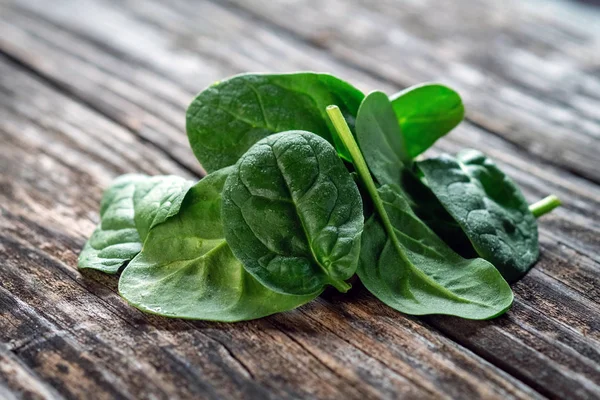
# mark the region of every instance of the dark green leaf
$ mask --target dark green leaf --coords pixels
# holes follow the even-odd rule
[[[468,238],[454,218],[450,215],[430,189],[411,171],[405,170],[403,174],[401,187],[406,198],[415,214],[457,253],[465,258],[473,258],[478,256]]]
[[[231,167],[216,172],[204,178],[188,192],[178,214],[150,230],[142,252],[132,260],[122,273],[119,283],[119,292],[129,302],[141,310],[169,317],[223,321],[228,322],[253,319],[295,308],[317,297],[318,292],[309,296],[295,296],[278,294],[266,288],[244,270],[243,266],[233,255],[224,238],[221,220],[221,190]]]
[[[414,158],[429,148],[433,143],[446,134],[461,122],[464,116],[464,109],[461,98],[454,90],[439,84],[428,83],[411,87],[392,96],[391,100],[393,108],[400,126],[407,146],[406,150],[410,158]]]
[[[356,185],[331,145],[320,137],[309,132],[291,131],[271,136],[260,141],[241,157],[226,183],[223,195],[223,211],[225,236],[234,253],[242,262],[247,270],[262,283],[273,290],[291,294],[308,294],[320,292],[328,283],[345,292],[350,287],[345,281],[355,273],[360,247],[360,237],[363,227],[362,201]]]
[[[456,158],[445,155],[417,163],[428,185],[444,207],[457,222],[470,240],[477,254],[494,264],[508,281],[515,281],[528,271],[537,259],[539,254],[537,224],[534,216],[529,210],[527,202],[515,183],[496,166],[489,158],[476,150],[466,150],[458,154]]]
[[[146,234],[151,227],[163,222],[170,216],[176,213],[183,197],[190,186],[192,182],[176,176],[157,176],[153,177],[135,174],[129,174],[118,177],[105,192],[101,203],[100,216],[100,222],[80,254],[78,264],[81,269],[95,269],[108,273],[114,274],[140,251]]]
[[[187,110],[187,132],[193,151],[205,169],[209,172],[234,164],[254,143],[274,133],[298,129],[312,132],[334,143],[329,121],[325,113],[325,107],[332,103],[339,103],[349,123],[353,124],[359,105],[364,95],[351,85],[330,75],[307,72],[287,74],[243,74],[217,83],[207,88],[196,97]],[[343,156],[347,156],[341,144],[337,142],[336,147]]]

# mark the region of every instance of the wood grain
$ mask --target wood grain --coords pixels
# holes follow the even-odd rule
[[[597,157],[597,114],[583,103],[595,104],[597,32],[557,18],[554,10],[535,13],[529,2],[511,2],[505,9],[474,1],[472,9],[444,7],[427,17],[428,2],[381,3],[372,8],[362,4],[332,2],[332,9],[323,9],[319,2],[253,3],[126,1],[65,1],[48,8],[39,0],[2,1],[0,7],[0,119],[0,255],[0,362],[0,397],[58,398],[162,398],[600,398],[600,251],[600,187],[593,157]],[[344,76],[365,90],[377,88],[392,92],[416,81],[443,78],[466,94],[470,120],[437,144],[432,153],[473,146],[489,154],[518,182],[531,202],[551,192],[558,194],[566,205],[539,221],[542,255],[535,269],[515,286],[516,304],[507,315],[494,321],[476,322],[443,317],[410,318],[383,306],[358,285],[348,296],[329,294],[295,311],[251,322],[230,325],[165,319],[140,313],[126,304],[116,293],[116,279],[98,274],[81,274],[75,269],[77,253],[95,225],[100,194],[111,178],[124,172],[171,173],[193,178],[204,173],[190,151],[184,132],[184,111],[193,94],[217,79],[247,70],[289,71],[300,69],[326,70]],[[538,77],[527,75],[522,61],[538,55],[555,60],[562,51],[573,57],[563,75],[552,76],[552,63],[544,63]],[[494,49],[513,50],[511,58],[491,51],[475,58],[466,48],[481,49],[496,36],[508,38]],[[576,81],[556,91],[546,88],[564,75]],[[465,11],[469,22],[458,31],[451,24]],[[536,100],[523,109],[514,98]],[[508,14],[519,10],[517,23],[510,23]],[[554,39],[544,48],[543,33]],[[547,109],[563,112],[560,120]],[[484,74],[481,86],[472,79]],[[477,24],[494,28],[484,33]],[[408,61],[398,49],[411,53]],[[342,23],[355,16],[355,24]]]

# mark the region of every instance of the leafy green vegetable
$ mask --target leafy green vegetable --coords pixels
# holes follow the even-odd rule
[[[102,198],[101,221],[80,254],[79,266],[116,274],[123,269],[118,292],[138,309],[165,316],[230,322],[257,318],[295,308],[315,298],[330,284],[345,293],[351,286],[346,281],[357,272],[364,285],[377,297],[395,309],[412,314],[447,314],[473,319],[488,319],[508,310],[514,297],[505,279],[515,280],[530,268],[538,254],[536,218],[561,204],[554,195],[528,207],[517,187],[485,155],[472,151],[415,162],[415,158],[458,124],[465,112],[458,93],[437,83],[414,86],[389,98],[377,90],[366,97],[349,83],[327,74],[303,72],[288,74],[244,74],[216,83],[197,95],[187,110],[186,128],[193,151],[209,175],[193,187],[190,181],[172,176],[125,175],[116,180]],[[354,127],[359,147],[353,138]]]
[[[422,183],[412,176],[412,169],[406,167],[411,163],[404,150],[412,140],[392,119],[392,105],[382,92],[372,92],[364,99],[359,109],[356,124],[357,138],[369,168],[379,182],[401,186],[413,209],[421,218],[456,250],[468,257],[476,254],[493,263],[507,280],[514,281],[523,275],[538,257],[537,224],[517,186],[488,159],[480,153],[473,151],[460,153],[457,161],[446,155],[417,163],[430,189],[424,188]],[[417,99],[418,89],[396,98],[396,102],[406,97]],[[431,91],[433,87],[421,87],[424,93]]]
[[[100,216],[100,221],[97,227],[79,255],[78,267],[82,269],[95,269],[112,274],[117,273],[121,266],[132,259],[141,249],[141,240],[135,226],[134,218],[133,197],[136,183],[148,179],[145,175],[130,174],[118,177],[105,192],[101,201]]]
[[[119,292],[131,304],[144,311],[170,317],[223,321],[228,322],[253,319],[295,308],[317,297],[320,292],[305,296],[284,295],[269,290],[245,271],[242,265],[233,255],[224,238],[221,220],[221,191],[226,178],[231,171],[231,167],[213,173],[203,179],[188,192],[178,213],[162,224],[151,229],[141,253],[132,260],[123,272],[119,284]]]
[[[105,192],[101,202],[100,217],[100,222],[90,238],[86,243],[80,255],[78,264],[81,269],[94,269],[113,274],[140,252],[144,238],[150,228],[164,221],[170,216],[176,213],[183,197],[190,186],[192,182],[176,176],[158,176],[152,177],[136,174],[129,174],[118,177]]]
[[[454,218],[450,215],[430,189],[421,180],[412,170],[403,170],[402,179],[400,186],[414,213],[446,243],[456,252],[464,258],[473,258],[478,256],[468,238]]]
[[[359,277],[367,289],[386,304],[402,312],[418,315],[431,314],[448,314],[470,319],[488,319],[504,313],[512,303],[513,297],[511,289],[492,264],[480,258],[464,259],[453,251],[414,214],[399,189],[385,185],[377,190],[387,217],[375,214],[365,224],[359,267],[357,271]]]
[[[529,209],[526,201],[516,184],[495,165],[489,158],[476,150],[466,150],[459,153],[455,158],[448,155],[444,155],[419,162],[418,166],[427,184],[445,208],[465,232],[477,254],[494,264],[508,281],[515,281],[527,272],[537,259],[539,254],[537,224],[534,216]]]
[[[433,143],[446,134],[461,122],[464,116],[464,107],[460,96],[453,90],[443,85],[431,83],[427,83],[410,87],[391,97],[391,103],[403,134],[406,147],[406,152],[410,158],[414,158],[429,148]]]
[[[194,182],[174,176],[155,176],[137,183],[133,199],[135,224],[141,239],[143,242],[151,228],[165,221],[178,212],[184,197]]]
[[[361,103],[356,120],[356,135],[362,151],[368,163],[369,168],[379,183],[398,184],[401,180],[404,166],[411,163],[411,159],[407,152],[407,146],[390,101],[384,93],[376,91],[367,95]]]
[[[409,146],[405,143],[406,138],[400,128],[390,101],[384,93],[375,91],[366,96],[359,109],[356,122],[356,137],[369,169],[377,181],[381,184],[388,184],[401,187],[405,196],[414,212],[445,241],[454,249],[464,256],[474,256],[475,252],[466,236],[460,227],[448,213],[434,195],[413,173],[413,162],[407,154],[405,149]]]
[[[366,96],[360,105],[356,120],[356,134],[358,142],[372,173],[380,184],[399,184],[403,178],[404,169],[411,167],[412,159],[428,148],[439,138],[456,126],[463,119],[464,111],[461,100],[457,93],[444,86],[436,84],[427,84],[412,87],[393,96],[391,101],[383,92],[375,91]]]
[[[377,189],[372,179],[364,159],[337,107],[331,105],[327,111],[350,153],[358,173],[367,189],[375,208],[375,212],[365,225],[359,265],[357,272],[362,283],[377,297],[385,303],[402,312],[419,315],[428,314],[446,314],[472,319],[485,319],[494,317],[506,311],[512,303],[513,297],[511,289],[492,264],[482,259],[466,260],[455,253],[413,213],[400,188],[387,185]]]
[[[258,142],[236,163],[235,170],[227,179],[223,195],[223,217],[225,228],[225,236],[235,255],[252,275],[267,287],[281,293],[301,295],[320,292],[327,283],[345,293],[351,286],[344,281],[355,274],[360,248],[360,238],[363,226],[362,201],[356,185],[331,145],[319,136],[304,131],[290,131],[270,136]]]
[[[305,130],[317,134],[333,144],[332,128],[325,112],[325,106],[334,103],[339,104],[347,120],[352,126],[360,103],[364,95],[351,85],[331,75],[308,72],[287,74],[247,74],[239,75],[217,83],[207,88],[196,97],[187,110],[186,127],[192,149],[204,168],[209,172],[234,164],[253,144],[272,134],[289,130]],[[342,144],[336,142],[336,147],[343,157],[348,157]]]

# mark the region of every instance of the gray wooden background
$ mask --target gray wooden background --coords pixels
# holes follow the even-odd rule
[[[527,398],[600,399],[600,10],[580,2],[552,0],[467,1],[253,0],[202,1],[112,0],[0,0],[0,398],[50,399],[162,399],[189,398],[216,399]],[[195,93],[214,81],[242,71],[292,71],[296,70],[328,71],[349,80],[365,91],[380,89],[390,93],[417,82],[436,80],[453,86],[465,97],[467,121],[436,145],[431,154],[472,146],[492,156],[519,184],[530,202],[555,192],[565,205],[540,220],[541,258],[534,270],[513,287],[517,299],[511,311],[494,321],[476,322],[447,317],[414,318],[388,309],[358,286],[347,296],[329,294],[297,310],[252,322],[228,324],[171,320],[141,313],[128,305],[116,294],[116,277],[77,272],[75,259],[95,225],[102,190],[120,173],[136,172],[200,177],[203,172],[188,146],[184,128],[185,110]]]

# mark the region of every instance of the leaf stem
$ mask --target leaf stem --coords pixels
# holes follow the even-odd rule
[[[385,210],[383,209],[383,205],[375,200],[379,198],[376,187],[366,163],[351,132],[349,127],[337,105],[331,105],[326,108],[327,113],[333,124],[340,138],[348,150],[352,158],[352,160],[357,171],[371,197],[374,201],[377,211],[381,214],[385,214]]]
[[[530,205],[529,209],[536,218],[538,218],[543,215],[551,211],[562,204],[559,198],[555,195],[550,195]]]
[[[350,153],[353,163],[369,194],[373,202],[375,208],[389,237],[397,248],[400,256],[405,263],[410,266],[411,264],[406,255],[402,250],[397,238],[396,234],[393,230],[393,226],[385,209],[365,160],[351,132],[349,127],[338,106],[331,105],[326,108],[327,113],[333,124],[340,138]]]
[[[331,279],[331,280],[326,283],[328,283],[336,288],[339,292],[344,293],[348,292],[348,290],[352,288],[352,285],[342,280],[337,280]]]

